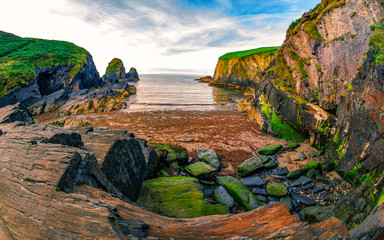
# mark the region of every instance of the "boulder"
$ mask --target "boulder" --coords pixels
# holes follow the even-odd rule
[[[274,169],[273,168],[272,172],[277,175],[284,176],[286,176],[289,172],[289,170],[285,167],[279,167]]]
[[[250,187],[261,187],[265,185],[265,183],[260,177],[256,176],[251,176],[247,177],[240,180],[244,183],[245,186]]]
[[[203,199],[202,187],[196,178],[188,177],[164,177],[144,181],[138,200],[138,202],[149,210],[165,216],[183,218],[189,218],[219,214],[226,214],[228,212],[224,206],[207,204]]]
[[[47,140],[48,143],[59,144],[65,145],[73,147],[82,148],[84,144],[82,141],[81,136],[81,135],[75,132],[71,132],[73,133],[58,133],[54,135]]]
[[[188,161],[188,153],[187,149],[179,145],[170,143],[150,143],[149,142],[148,147],[154,149],[159,157],[159,160],[164,163],[168,165],[175,161],[179,163],[180,166],[185,165]]]
[[[285,151],[292,151],[300,146],[300,144],[296,142],[293,142],[289,144],[285,147],[284,148]]]
[[[131,139],[116,140],[113,144],[106,155],[102,164],[103,170],[108,180],[127,197],[132,201],[136,201],[146,172],[146,160],[139,143],[136,139],[131,138]]]
[[[282,145],[280,144],[272,144],[274,145],[269,145],[262,148],[258,150],[258,153],[262,155],[270,155],[274,154],[274,153],[282,148]]]
[[[221,177],[217,177],[216,179],[217,183],[224,187],[237,203],[239,203],[242,208],[246,211],[250,211],[250,210],[258,208],[261,204],[257,197],[253,195],[251,191],[239,180],[233,177],[229,176],[223,176]]]
[[[217,170],[220,168],[220,163],[217,155],[215,151],[211,149],[198,149],[196,152],[199,159],[204,162],[210,165]]]
[[[295,194],[293,195],[292,196],[293,201],[296,201],[300,203],[308,206],[312,206],[316,205],[316,201],[315,200],[311,198],[306,196],[303,196]]]
[[[238,166],[238,175],[242,177],[247,176],[258,170],[269,167],[272,165],[271,162],[275,162],[271,157],[262,155],[257,155],[259,156],[255,156],[246,160]]]
[[[216,169],[207,164],[203,162],[198,162],[193,164],[185,166],[185,168],[184,169],[193,176],[199,179],[207,179],[211,178],[216,171]]]
[[[275,182],[269,182],[268,184],[267,182],[266,190],[267,194],[271,196],[282,197],[287,195],[288,193],[288,188],[286,184],[279,183]]]
[[[223,186],[217,186],[219,187],[215,188],[214,193],[215,200],[220,203],[229,208],[232,208],[234,204],[234,200],[231,196]]]
[[[286,176],[286,178],[291,179],[296,179],[303,175],[304,175],[308,172],[307,171],[306,169],[299,169],[288,173]]]

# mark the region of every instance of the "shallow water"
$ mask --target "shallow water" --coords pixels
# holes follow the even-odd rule
[[[140,79],[138,82],[130,83],[136,86],[137,90],[137,95],[131,95],[127,101],[128,105],[123,111],[131,112],[140,111],[152,111],[175,110],[197,110],[201,111],[212,110],[222,110],[235,109],[237,102],[245,99],[244,92],[239,90],[214,87],[210,86],[206,83],[201,83],[194,80],[200,76],[186,75],[178,75],[153,74],[149,75],[140,75]]]

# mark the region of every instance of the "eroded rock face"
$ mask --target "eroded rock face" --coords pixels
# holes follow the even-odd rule
[[[126,73],[124,65],[121,59],[117,58],[113,58],[109,63],[106,69],[106,71],[103,77],[102,77],[104,81],[110,82],[112,83],[116,83],[121,80],[132,81],[134,81],[139,80],[139,76],[136,69],[132,67],[129,71],[130,72]]]
[[[104,173],[109,181],[126,196],[132,201],[136,201],[139,195],[139,194],[146,170],[146,161],[139,143],[137,140],[133,139],[125,140],[116,140],[106,155],[102,165]]]

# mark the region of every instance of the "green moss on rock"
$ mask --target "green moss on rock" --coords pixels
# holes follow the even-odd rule
[[[187,149],[179,145],[170,143],[149,143],[148,146],[156,151],[161,161],[165,162],[168,166],[169,165],[173,162],[178,161],[179,165],[183,165],[187,163],[188,159],[188,153]]]
[[[158,178],[145,181],[143,184],[138,201],[141,204],[149,210],[165,216],[180,218],[190,218],[218,214],[227,214],[228,210],[224,206],[207,204],[203,199],[202,187],[199,183],[197,179],[189,177],[172,177],[166,178]]]
[[[186,171],[192,175],[200,179],[200,178],[203,179],[211,178],[216,171],[216,169],[207,164],[203,162],[198,162],[187,166],[184,168],[185,170]]]
[[[239,203],[242,208],[246,211],[250,211],[250,210],[258,208],[261,204],[257,197],[253,195],[247,187],[239,180],[233,177],[229,176],[224,176],[222,177],[217,177],[216,179],[217,183],[224,187],[237,203]]]
[[[117,58],[113,58],[109,63],[106,70],[106,74],[110,74],[114,72],[118,72],[121,67],[123,67],[123,63],[121,59]]]
[[[221,60],[225,60],[235,58],[240,58],[245,57],[256,54],[267,54],[274,55],[275,53],[280,47],[264,47],[260,48],[254,49],[249,50],[233,52],[227,53],[218,58]]]
[[[287,195],[288,193],[288,188],[286,184],[279,183],[275,182],[269,182],[268,184],[267,182],[266,190],[267,194],[271,196],[282,197]]]
[[[282,145],[280,144],[272,144],[274,145],[269,145],[264,147],[259,150],[258,151],[259,154],[266,155],[270,155],[274,154],[274,153],[282,148]]]
[[[238,173],[240,177],[244,177],[249,175],[256,171],[262,169],[267,168],[271,164],[267,164],[272,161],[273,162],[274,162],[272,158],[268,156],[260,155],[247,159],[238,166]]]

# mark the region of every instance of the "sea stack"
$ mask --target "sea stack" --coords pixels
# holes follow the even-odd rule
[[[109,63],[106,69],[105,75],[102,77],[104,81],[115,83],[119,81],[138,81],[139,77],[136,69],[132,67],[128,73],[125,72],[125,68],[123,63],[121,59],[117,58],[113,58]]]

